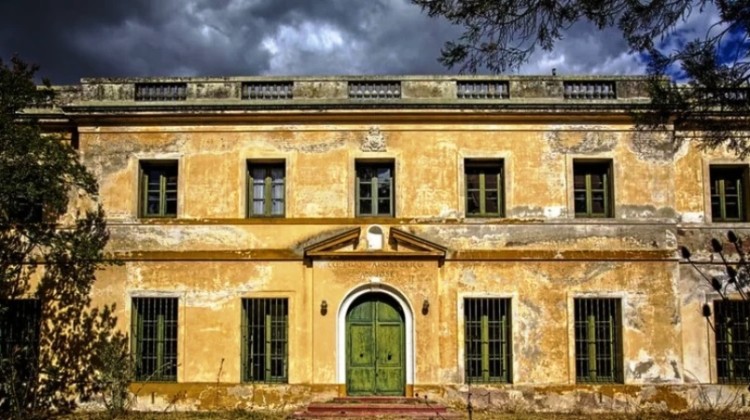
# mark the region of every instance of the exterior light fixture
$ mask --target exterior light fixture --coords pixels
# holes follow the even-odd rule
[[[321,315],[325,316],[327,314],[328,308],[328,304],[326,300],[322,300],[320,308],[320,311]]]
[[[422,309],[422,313],[423,315],[427,315],[429,313],[429,309],[430,305],[428,298],[423,301]]]

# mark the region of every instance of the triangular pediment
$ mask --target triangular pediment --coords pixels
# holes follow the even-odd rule
[[[362,238],[362,228],[356,227],[342,232],[312,244],[304,248],[304,255],[306,259],[315,258],[369,258],[373,257],[384,258],[434,258],[444,261],[447,248],[409,232],[394,227],[388,228],[387,242],[383,236],[377,247],[373,245],[370,237]]]

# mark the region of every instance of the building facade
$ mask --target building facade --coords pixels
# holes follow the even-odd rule
[[[111,233],[110,252],[125,262],[100,273],[94,294],[95,304],[117,303],[119,326],[129,333],[138,377],[132,388],[140,408],[288,407],[345,395],[393,395],[426,397],[453,404],[483,404],[544,410],[621,410],[647,405],[679,410],[698,405],[703,395],[716,399],[744,389],[725,384],[748,382],[747,323],[737,325],[733,343],[717,339],[700,312],[702,304],[719,298],[676,252],[681,244],[697,250],[696,259],[707,258],[708,240],[729,228],[746,228],[748,163],[723,150],[701,150],[699,140],[675,126],[656,131],[636,130],[632,112],[648,102],[644,77],[372,77],[82,79],[80,85],[62,88],[53,108],[31,110],[70,136],[86,165],[96,174]]]

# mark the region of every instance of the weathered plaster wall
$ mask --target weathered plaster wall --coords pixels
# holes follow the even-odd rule
[[[702,152],[693,141],[675,140],[666,133],[634,132],[629,124],[564,122],[386,123],[370,122],[270,124],[86,126],[80,128],[80,148],[86,162],[98,176],[112,232],[111,250],[128,259],[124,266],[109,268],[99,277],[94,302],[118,304],[121,328],[128,330],[132,296],[168,295],[180,297],[180,335],[178,384],[148,384],[139,388],[155,402],[140,400],[144,408],[166,406],[175,397],[188,409],[231,405],[294,405],[342,392],[337,377],[337,310],[349,292],[364,284],[382,282],[402,294],[414,310],[414,390],[451,401],[464,401],[462,298],[480,296],[499,296],[512,298],[513,336],[513,386],[489,387],[497,401],[517,400],[545,410],[576,407],[628,409],[634,401],[650,401],[675,410],[692,405],[698,392],[684,383],[715,383],[712,338],[699,311],[707,290],[690,267],[678,264],[676,248],[682,244],[705,251],[709,238],[723,229],[708,230],[708,164],[731,161],[726,151]],[[572,316],[574,296],[608,296],[622,298],[625,385],[597,387],[575,385]],[[269,386],[240,385],[240,298],[261,296],[290,298],[289,385]],[[353,226],[366,227],[373,223],[402,229],[449,248],[443,265],[433,261],[377,267],[370,260],[338,262],[303,260],[304,248]],[[179,216],[173,220],[137,219],[138,161],[145,159],[179,159]],[[572,171],[573,159],[609,159],[613,160],[615,217],[611,219],[577,219],[573,216]],[[504,159],[506,219],[465,219],[463,160],[472,158]],[[357,159],[394,160],[396,178],[396,218],[359,219],[354,217],[354,166]],[[248,159],[286,161],[286,218],[278,220],[245,219],[245,169]],[[364,151],[361,146],[374,126],[385,139],[385,151]],[[424,300],[432,303],[427,315],[419,311]],[[330,305],[327,316],[319,312],[323,299]]]

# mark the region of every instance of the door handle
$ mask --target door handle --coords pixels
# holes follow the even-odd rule
[[[364,354],[362,353],[360,353],[359,357],[362,358],[364,357]]]
[[[387,356],[387,360],[389,360],[389,362],[392,358],[392,354],[389,352]]]

